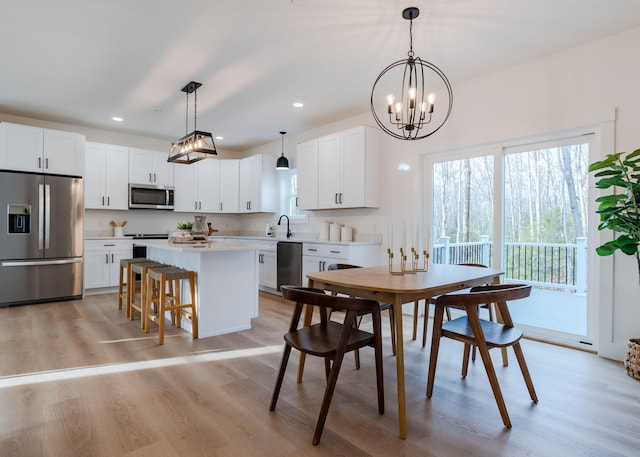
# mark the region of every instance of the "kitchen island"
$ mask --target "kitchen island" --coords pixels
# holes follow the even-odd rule
[[[207,243],[195,245],[170,243],[166,240],[135,240],[136,245],[147,246],[147,258],[160,262],[173,265],[196,272],[196,300],[200,338],[239,331],[251,328],[251,318],[258,316],[258,276],[257,253],[263,246],[259,244],[224,241],[211,241]],[[183,318],[181,327],[191,332],[191,321]],[[188,300],[188,288],[182,287],[183,298]]]

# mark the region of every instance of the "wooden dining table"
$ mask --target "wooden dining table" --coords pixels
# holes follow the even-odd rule
[[[479,285],[498,283],[503,272],[497,269],[467,266],[434,264],[429,266],[428,271],[401,275],[390,275],[388,266],[371,267],[315,272],[307,275],[309,287],[317,288],[394,305],[396,341],[397,391],[398,398],[399,437],[406,440],[407,432],[404,361],[402,305]],[[304,359],[301,354],[297,381],[301,382],[304,366]],[[307,309],[304,325],[311,325],[312,314]]]

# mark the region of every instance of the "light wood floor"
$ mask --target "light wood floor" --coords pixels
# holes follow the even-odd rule
[[[295,384],[297,357],[292,358],[276,412],[267,411],[291,308],[279,298],[264,293],[260,299],[260,316],[249,331],[192,341],[186,333],[170,327],[164,347],[157,344],[157,331],[147,336],[116,307],[116,295],[93,296],[84,300],[0,309],[0,456],[124,456],[128,457],[227,456],[444,456],[640,456],[640,383],[626,376],[622,365],[588,353],[527,340],[522,343],[541,403],[532,406],[517,366],[497,369],[514,429],[504,429],[481,363],[471,365],[467,380],[460,379],[461,344],[443,339],[433,399],[425,399],[428,353],[418,342],[406,341],[408,440],[398,439],[394,359],[390,354],[389,339],[385,341],[385,374],[386,414],[377,415],[372,352],[362,351],[362,370],[355,371],[351,356],[344,364],[321,444],[315,447],[310,444],[324,384],[322,361],[310,359],[303,384]],[[408,316],[405,329],[412,325]]]

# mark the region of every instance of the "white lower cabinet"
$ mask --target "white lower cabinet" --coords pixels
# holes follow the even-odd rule
[[[315,272],[326,271],[331,264],[343,263],[355,265],[363,267],[379,265],[379,245],[346,245],[332,244],[310,243],[304,243],[302,261],[303,285],[307,285],[307,274]]]
[[[84,247],[84,286],[85,290],[117,286],[119,283],[119,265],[121,259],[132,257],[133,243],[131,240],[119,239],[105,239],[103,240],[86,240]]]
[[[260,250],[258,254],[259,272],[259,286],[275,290],[277,287],[277,253],[274,251]]]

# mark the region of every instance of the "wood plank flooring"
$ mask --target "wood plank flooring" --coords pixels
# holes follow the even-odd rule
[[[372,350],[361,350],[362,369],[356,371],[351,356],[345,361],[320,445],[310,445],[324,386],[323,362],[309,358],[303,384],[295,384],[297,357],[292,357],[275,413],[267,411],[290,315],[290,305],[269,294],[260,295],[260,317],[254,320],[252,329],[234,334],[194,340],[184,332],[168,326],[165,346],[157,345],[157,329],[144,335],[137,321],[130,322],[117,308],[115,294],[91,296],[83,300],[0,309],[0,456],[123,456],[127,457],[238,456],[579,456],[640,456],[640,383],[626,376],[622,365],[588,353],[528,340],[522,344],[541,403],[532,405],[517,365],[502,368],[498,351],[493,356],[514,429],[504,429],[481,363],[472,364],[467,379],[460,379],[462,345],[453,341],[442,341],[433,398],[425,399],[428,352],[418,341],[405,341],[408,418],[408,440],[398,439],[395,366],[388,337],[384,347],[386,411],[382,417],[377,414]],[[411,318],[406,316],[405,329],[411,329]]]

